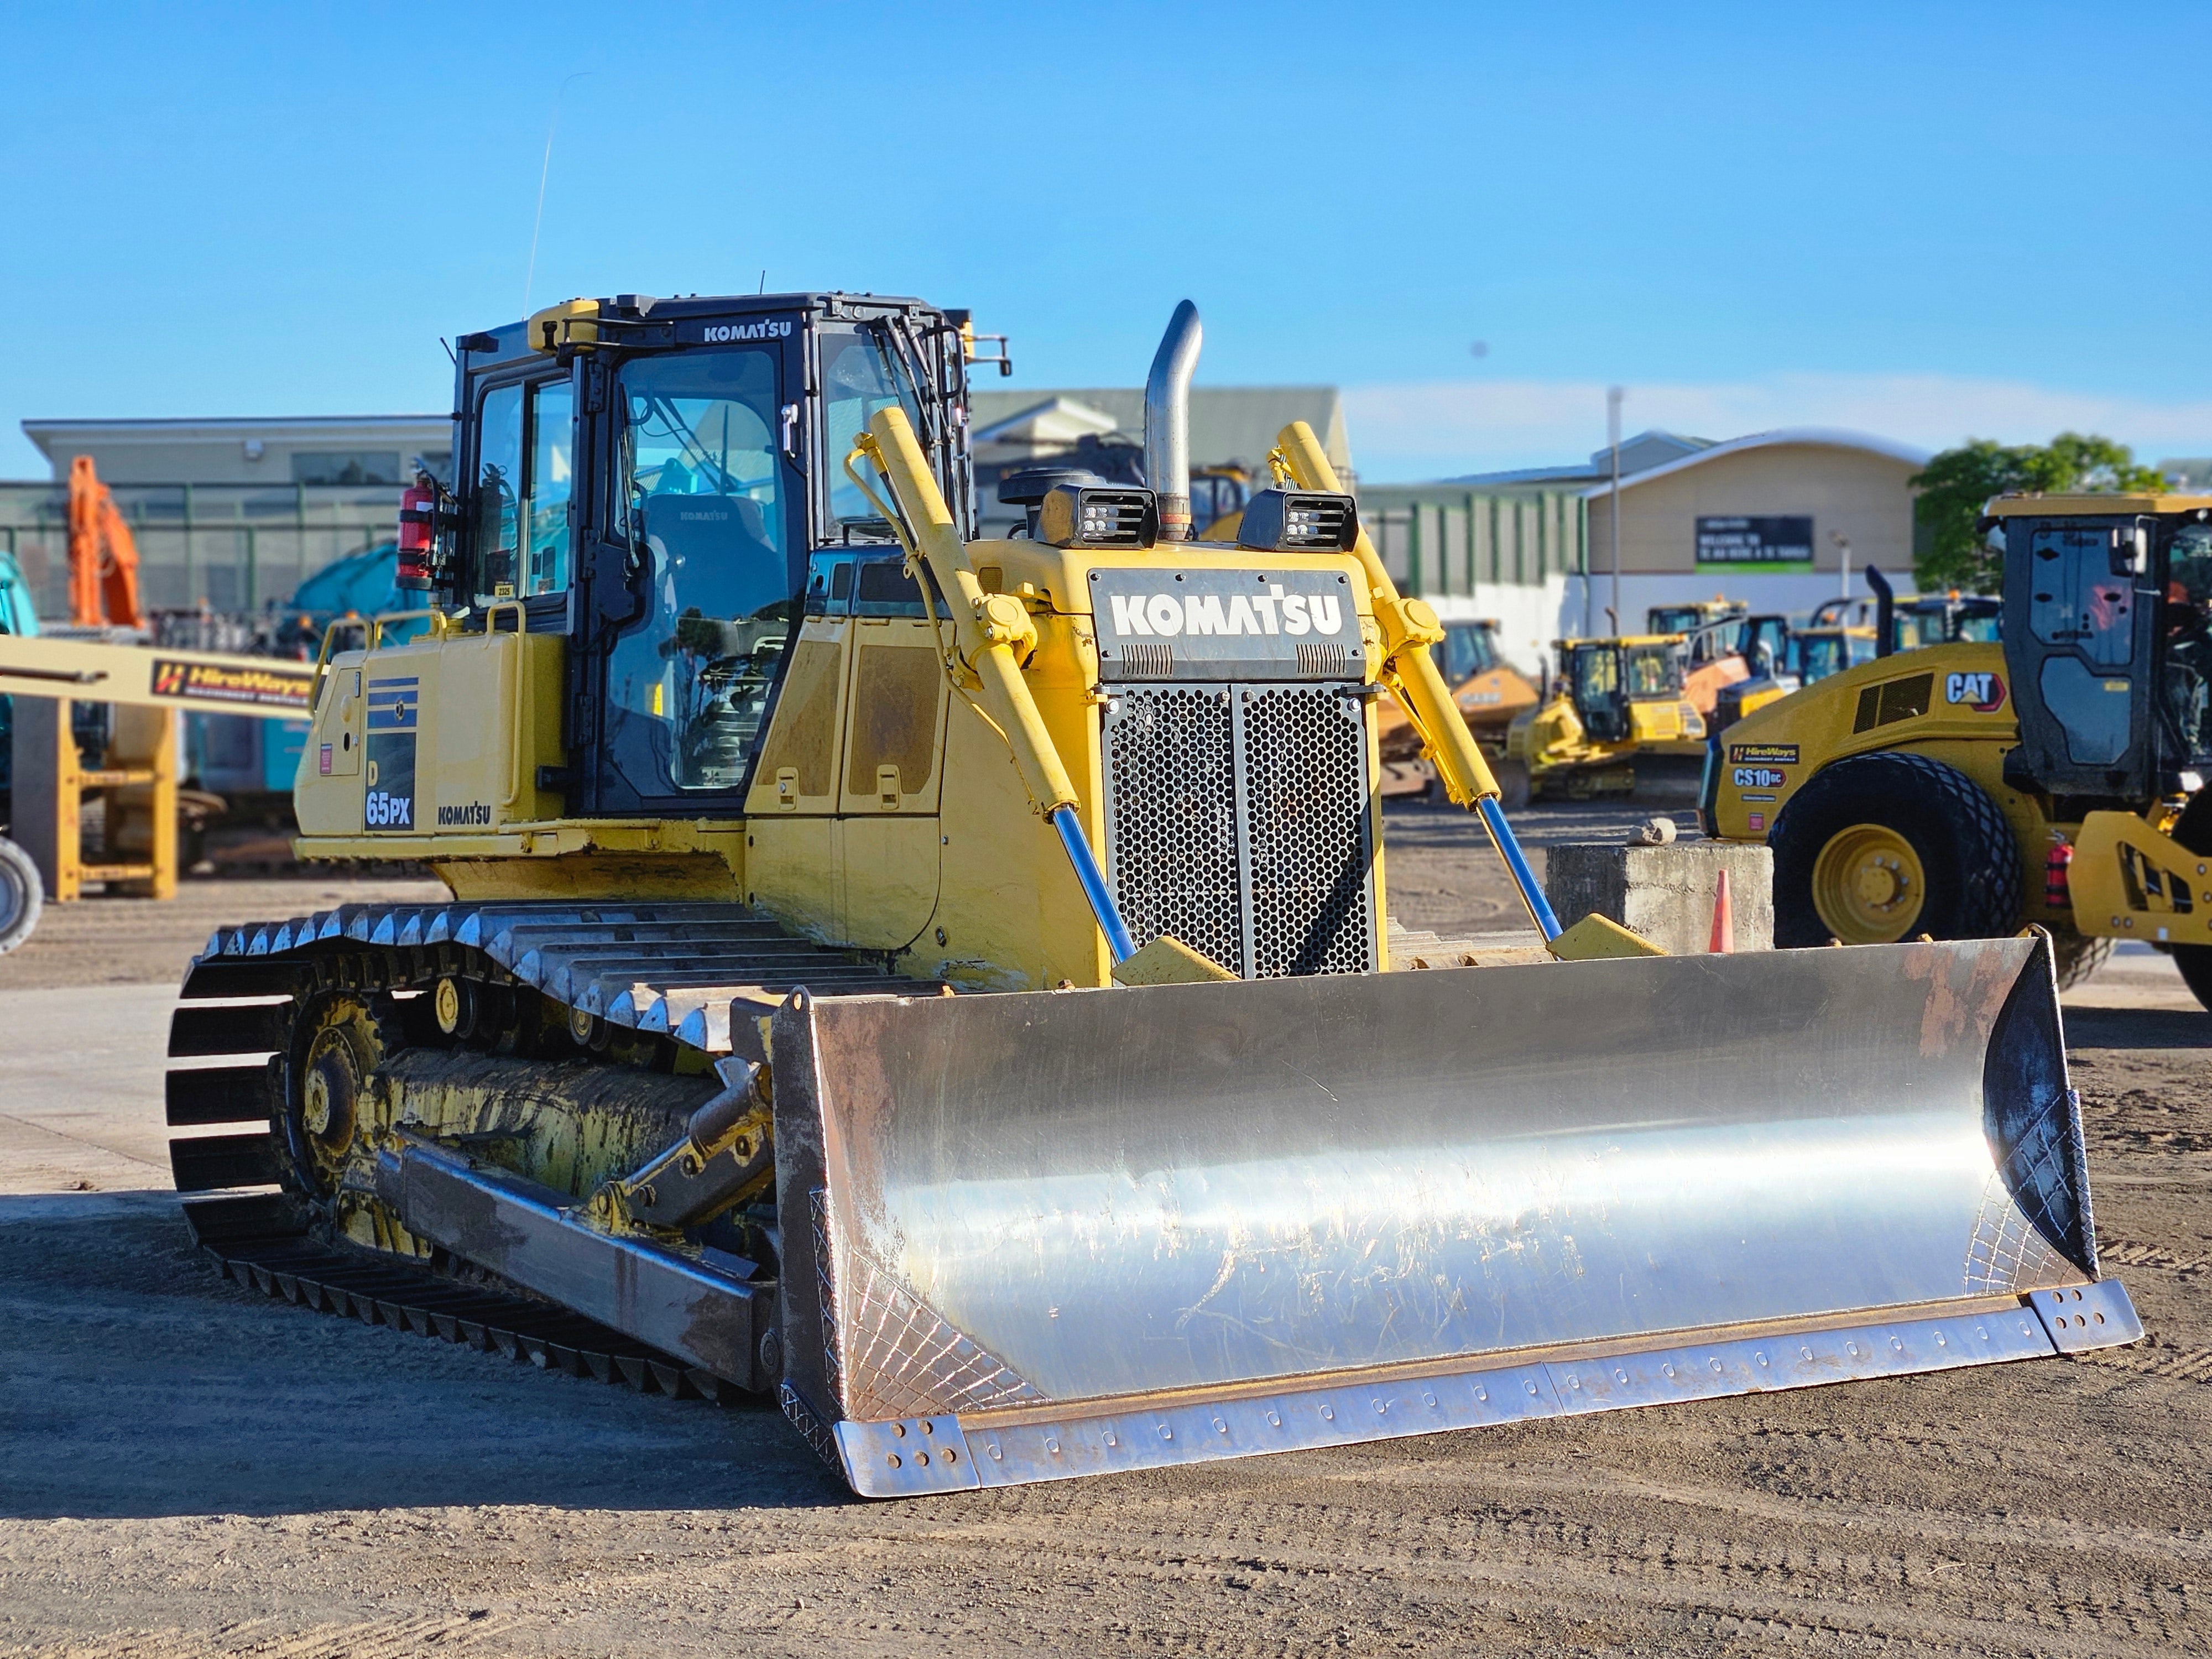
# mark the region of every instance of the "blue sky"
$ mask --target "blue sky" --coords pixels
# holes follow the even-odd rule
[[[438,337],[508,319],[567,295],[829,286],[921,294],[1013,336],[1017,387],[1137,382],[1173,302],[1194,297],[1208,325],[1201,382],[1334,382],[1346,388],[1362,476],[1402,479],[1566,458],[1602,441],[1605,384],[1629,386],[1628,420],[1725,435],[1777,424],[1845,424],[1934,447],[1971,433],[2020,441],[2088,424],[2155,454],[2212,453],[2204,289],[2209,101],[2191,80],[2212,58],[2212,9],[2154,6],[1741,7],[1388,5],[760,7],[12,6],[9,97],[0,102],[0,282],[16,332],[0,373],[0,477],[44,470],[16,424],[25,416],[332,414],[442,408],[449,378]],[[529,257],[548,130],[558,115],[533,274]]]

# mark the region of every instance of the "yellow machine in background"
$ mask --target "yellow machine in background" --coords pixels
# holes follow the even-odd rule
[[[1581,799],[1634,793],[1641,780],[1647,787],[1665,776],[1689,779],[1705,754],[1705,722],[1686,696],[1687,641],[1680,635],[1557,641],[1560,673],[1547,699],[1514,719],[1507,733],[1506,761],[1527,768],[1531,797]]]
[[[1652,606],[1647,611],[1646,635],[1680,635],[1685,642],[1684,697],[1710,726],[1727,689],[1748,678],[1753,672],[1751,659],[1753,623],[1747,603],[1717,595],[1713,599],[1687,605]]]
[[[1461,717],[1491,763],[1507,806],[1517,805],[1527,799],[1527,774],[1521,763],[1506,759],[1507,734],[1515,719],[1540,701],[1537,686],[1504,658],[1498,641],[1498,628],[1494,619],[1443,623],[1444,639],[1431,650],[1437,659]],[[1433,765],[1426,758],[1419,730],[1395,702],[1378,711],[1377,744],[1383,769],[1385,793],[1422,792],[1441,800],[1444,795]]]
[[[2063,981],[2087,975],[2119,939],[2141,939],[2171,952],[2194,992],[2212,1006],[2212,801],[2202,786],[2211,761],[2212,497],[2081,495],[1999,498],[1986,523],[2003,538],[2002,644],[1962,640],[1891,654],[1826,678],[1731,728],[1707,780],[1711,823],[1722,836],[1769,839],[1775,848],[1777,942],[1793,945],[1995,935],[2031,921],[2051,930]],[[2001,621],[1985,604],[1974,613],[1988,632]]]
[[[102,883],[109,891],[156,899],[173,896],[179,874],[176,714],[191,712],[294,720],[307,712],[313,675],[305,665],[274,659],[0,632],[0,696],[13,698],[9,842],[0,843],[0,952],[13,949],[31,936],[44,902],[74,902],[86,883]],[[84,763],[70,717],[70,704],[79,701],[112,705],[106,750],[95,766]],[[86,848],[86,807],[96,799],[100,808],[97,847]]]
[[[1180,307],[1147,385],[1147,489],[1056,475],[1028,493],[1023,536],[975,538],[960,321],[917,301],[826,295],[579,300],[458,343],[457,498],[411,501],[400,560],[427,587],[428,633],[326,652],[296,793],[306,857],[417,857],[452,889],[434,905],[362,905],[221,930],[193,965],[171,1036],[172,1160],[195,1235],[236,1276],[295,1299],[669,1392],[763,1392],[858,1492],[887,1497],[1016,1483],[2056,1352],[2037,1291],[2092,1297],[2105,1342],[2139,1329],[2118,1286],[2099,1279],[2079,1170],[2027,1192],[2012,1148],[2073,1125],[2070,1095],[1985,1078],[1993,1042],[2063,1068],[2040,940],[1671,960],[1597,917],[1563,931],[1514,841],[1489,769],[1431,653],[1445,630],[1393,585],[1310,428],[1289,426],[1231,542],[1194,540],[1183,410],[1199,325]],[[1376,727],[1387,698],[1416,726],[1450,799],[1480,814],[1545,942],[1507,965],[1393,972]],[[1769,1170],[1863,1161],[1871,1146],[1921,1173],[1876,1193],[1773,1183]],[[1770,1064],[1783,1042],[1843,1058],[1807,1097]],[[2045,1242],[1978,1266],[1966,1245],[1991,1224]]]

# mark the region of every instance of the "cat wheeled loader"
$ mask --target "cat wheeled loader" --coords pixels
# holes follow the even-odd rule
[[[1948,605],[1933,614],[1966,618],[1949,641],[1882,654],[1744,718],[1717,744],[1705,782],[1708,830],[1723,837],[1769,840],[1775,852],[1775,930],[1779,945],[1873,944],[1927,934],[1941,939],[2000,935],[2032,923],[2051,934],[2062,985],[2088,975],[2121,939],[2142,939],[2171,954],[2196,996],[2212,1008],[2212,795],[2203,789],[2212,744],[2212,497],[2081,495],[2007,496],[1990,502],[1984,529],[2002,537],[2003,570],[2000,606]],[[1899,641],[1886,583],[1877,641]]]
[[[1431,660],[1433,613],[1396,593],[1309,428],[1282,433],[1279,484],[1252,495],[1233,544],[1191,540],[1180,411],[1197,318],[1179,310],[1149,410],[1152,488],[1057,481],[1010,540],[974,539],[959,319],[917,301],[817,295],[577,301],[459,342],[457,491],[410,494],[402,544],[429,628],[325,649],[296,797],[304,855],[421,858],[452,890],[442,903],[360,905],[221,930],[192,966],[171,1035],[173,1162],[196,1237],[237,1277],[295,1301],[664,1392],[767,1395],[858,1493],[939,1492],[2053,1354],[2138,1335],[2124,1292],[2100,1276],[2046,944],[2040,936],[1765,956],[1663,958],[1591,919],[1563,933],[1517,849],[1484,763]],[[1486,824],[1551,950],[1522,964],[1393,972],[1374,730],[1386,696],[1423,728],[1451,795]]]

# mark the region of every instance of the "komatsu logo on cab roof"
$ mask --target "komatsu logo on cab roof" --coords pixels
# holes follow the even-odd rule
[[[1272,635],[1334,636],[1344,629],[1343,611],[1338,595],[1292,593],[1283,584],[1269,582],[1263,591],[1249,594],[1206,592],[1110,595],[1113,630],[1120,636],[1227,636]]]
[[[793,330],[790,320],[768,319],[748,324],[710,325],[702,329],[702,337],[706,343],[713,343],[788,337]]]

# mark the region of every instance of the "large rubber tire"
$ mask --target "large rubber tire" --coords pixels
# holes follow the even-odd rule
[[[2206,1010],[2212,1011],[2212,945],[2179,945],[2172,947],[2172,957],[2186,986]]]
[[[2055,922],[2048,927],[2053,946],[2054,969],[2057,988],[2063,992],[2087,981],[2104,966],[2112,953],[2115,940],[2084,935],[2069,924]]]
[[[2020,854],[2009,827],[1992,799],[1956,769],[1915,753],[1889,751],[1838,762],[1816,774],[1786,805],[1769,840],[1774,854],[1775,944],[1783,948],[1820,946],[1837,937],[1860,943],[1823,918],[1814,896],[1815,873],[1824,851],[1850,832],[1876,844],[1902,845],[1918,865],[1920,899],[1879,924],[1891,940],[1928,934],[1940,939],[2005,936],[2018,929],[2021,903]]]
[[[29,856],[16,843],[0,836],[0,954],[5,954],[21,945],[34,930],[43,908],[42,882]]]

